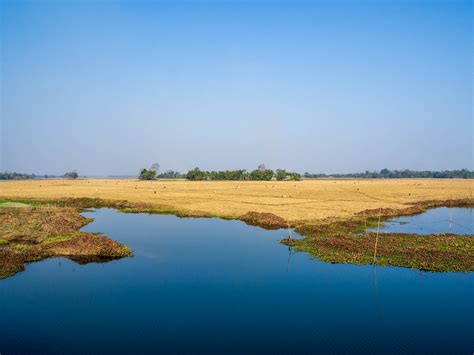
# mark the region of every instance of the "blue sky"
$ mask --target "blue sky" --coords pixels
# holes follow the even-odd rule
[[[353,172],[385,168],[431,170],[473,168],[472,81],[473,17],[471,1],[115,1],[1,1],[1,139],[0,170],[56,174],[72,169],[89,175],[133,174],[157,161],[163,168],[184,171],[195,166],[205,169],[255,168],[261,162],[272,168],[285,168],[302,172]]]

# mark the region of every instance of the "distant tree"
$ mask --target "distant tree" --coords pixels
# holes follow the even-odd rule
[[[379,172],[375,172],[366,171],[363,173],[335,174],[328,175],[326,174],[309,174],[305,173],[305,178],[331,177],[338,178],[374,178],[372,179],[381,178],[455,178],[474,179],[474,171],[470,171],[466,169],[446,171],[415,171],[406,169],[404,170],[395,170],[383,169]]]
[[[379,177],[386,178],[390,177],[390,172],[391,174],[390,170],[389,170],[385,168],[381,170],[379,174],[381,176]]]
[[[32,175],[19,173],[14,172],[10,172],[4,171],[6,172],[0,172],[0,180],[16,180],[27,179],[31,179],[35,177],[35,176],[33,173]]]
[[[300,174],[296,172],[292,172],[288,174],[289,178],[292,180],[296,181],[300,181],[301,179],[301,174]]]
[[[208,173],[204,171],[202,171],[197,167],[187,172],[189,173],[186,174],[186,179],[191,180],[207,180],[208,176]]]
[[[77,171],[73,170],[74,171],[67,172],[64,174],[64,178],[71,179],[76,179],[78,178],[78,174]]]
[[[261,163],[263,164],[258,165],[258,168],[256,169],[261,170],[267,170],[265,164]]]
[[[169,170],[165,172],[158,175],[157,174],[157,178],[164,179],[177,179],[185,177],[177,171]]]
[[[247,170],[226,170],[224,171],[216,171],[206,172],[206,173],[211,180],[246,180],[248,175],[246,171]]]
[[[276,180],[281,181],[286,179],[288,175],[288,173],[283,169],[277,169],[275,174]]]
[[[274,174],[273,170],[268,169],[262,170],[258,169],[253,171],[250,173],[250,179],[253,180],[271,180]]]
[[[152,180],[156,179],[156,171],[152,170],[142,169],[139,174],[138,179],[141,180]]]

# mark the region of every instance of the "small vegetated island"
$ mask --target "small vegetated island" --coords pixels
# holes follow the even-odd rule
[[[282,242],[327,262],[400,266],[432,271],[474,271],[474,236],[447,234],[428,235],[369,232],[370,228],[396,216],[417,214],[436,207],[474,207],[472,192],[472,172],[464,170],[439,174],[440,179],[392,179],[390,174],[398,177],[398,173],[381,171],[378,179],[306,179],[299,174],[280,169],[274,171],[262,165],[250,172],[243,170],[205,171],[195,168],[183,174],[173,171],[159,172],[159,166],[140,170],[138,179],[81,179],[75,171],[68,172],[59,179],[39,179],[35,176],[12,173],[1,173],[0,179],[9,181],[0,182],[0,278],[4,278],[24,269],[26,263],[52,257],[63,256],[81,263],[107,261],[132,255],[132,250],[102,235],[83,232],[79,229],[90,221],[80,213],[88,208],[112,207],[125,212],[169,213],[185,217],[220,217],[241,220],[248,224],[271,229],[294,227],[303,239],[285,238],[286,233],[282,232]],[[459,180],[442,179],[447,176],[458,176]]]

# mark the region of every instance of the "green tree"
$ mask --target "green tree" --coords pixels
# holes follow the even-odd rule
[[[67,172],[64,174],[64,178],[71,179],[76,179],[78,178],[78,174],[77,171],[73,170],[74,171]]]
[[[296,172],[291,172],[293,173],[289,173],[288,176],[289,176],[291,180],[298,181],[302,180],[301,179],[301,174],[300,174]]]
[[[139,174],[138,179],[143,180],[152,180],[156,179],[156,172],[157,171],[153,170],[142,169]]]
[[[207,180],[209,173],[202,171],[197,167],[187,172],[189,173],[186,174],[186,179],[191,180]]]
[[[260,169],[256,169],[258,170],[253,170],[250,174],[250,179],[253,180],[267,180],[265,181],[271,180],[274,174],[273,170],[269,169],[264,169],[266,170]]]
[[[158,175],[157,174],[157,178],[166,179],[177,179],[185,177],[178,172],[178,171],[169,170],[165,172]]]
[[[285,180],[287,178],[288,174],[285,169],[277,169],[275,175],[277,180],[280,181]]]

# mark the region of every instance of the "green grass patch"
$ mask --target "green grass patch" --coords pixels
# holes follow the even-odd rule
[[[0,208],[24,208],[31,207],[31,205],[19,202],[0,202]]]
[[[0,245],[4,245],[8,243],[8,240],[2,239],[0,239]]]
[[[48,244],[61,242],[70,240],[73,237],[71,236],[53,236],[47,238],[42,241],[43,244]]]

